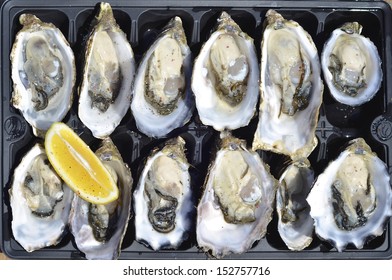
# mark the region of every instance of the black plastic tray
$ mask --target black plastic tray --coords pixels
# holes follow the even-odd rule
[[[128,37],[135,53],[137,62],[162,27],[176,14],[182,18],[190,47],[196,57],[221,11],[226,10],[246,33],[254,38],[259,57],[263,23],[266,11],[270,8],[277,9],[286,18],[296,20],[311,34],[320,54],[326,40],[334,29],[348,21],[359,21],[363,26],[363,34],[371,39],[377,47],[382,60],[383,78],[382,86],[375,98],[362,106],[354,108],[342,105],[333,100],[326,86],[316,134],[320,142],[309,158],[317,176],[338,153],[340,149],[350,138],[363,137],[388,167],[392,174],[392,69],[391,30],[392,15],[390,5],[377,1],[346,1],[225,1],[110,1],[117,21]],[[1,125],[1,167],[2,188],[0,194],[0,243],[2,251],[11,258],[34,259],[81,259],[85,256],[77,250],[70,233],[56,246],[28,253],[14,240],[11,229],[11,212],[8,193],[13,170],[36,141],[31,129],[19,112],[10,105],[12,86],[9,55],[16,33],[21,27],[17,20],[21,13],[33,13],[44,21],[52,22],[61,29],[73,48],[77,57],[81,52],[81,44],[87,25],[93,16],[97,1],[77,1],[17,0],[4,2],[1,8],[1,81],[2,102],[0,120]],[[239,255],[232,255],[225,258],[265,259],[392,259],[392,226],[390,221],[383,235],[368,242],[361,251],[350,246],[344,252],[338,253],[329,243],[321,241],[316,237],[308,248],[300,252],[290,252],[277,233],[277,219],[275,213],[265,237],[254,245],[249,252]],[[197,201],[201,194],[201,188],[218,134],[212,128],[201,125],[196,112],[188,125],[171,133],[169,137],[181,135],[186,139],[188,159],[193,166],[194,189]],[[129,111],[112,136],[124,159],[131,168],[136,183],[139,166],[152,149],[167,139],[150,139],[137,131],[132,115]],[[196,246],[195,233],[179,250],[163,250],[156,252],[135,241],[133,219],[130,219],[120,258],[125,259],[175,259],[204,259],[208,257]],[[76,95],[74,105],[64,120],[69,125],[94,149],[100,144],[81,123],[77,116]],[[274,176],[278,174],[283,158],[272,153],[265,152],[261,155],[270,166]],[[256,116],[247,127],[234,131],[234,135],[247,140],[251,144],[257,121]]]

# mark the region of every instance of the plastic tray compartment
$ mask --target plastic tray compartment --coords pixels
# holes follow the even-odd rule
[[[175,15],[182,17],[188,41],[194,57],[198,54],[201,46],[207,39],[221,11],[226,10],[246,33],[254,38],[259,58],[263,22],[268,8],[277,9],[284,17],[298,21],[311,35],[320,53],[326,40],[334,29],[348,21],[359,21],[363,26],[363,34],[371,39],[377,47],[382,60],[383,78],[382,86],[375,98],[366,104],[355,108],[339,104],[333,100],[326,86],[316,134],[320,142],[309,158],[317,176],[338,153],[340,149],[350,138],[363,137],[392,172],[392,92],[391,7],[383,2],[305,1],[228,1],[129,1],[111,1],[116,20],[127,35],[134,50],[137,62],[164,25]],[[21,27],[17,19],[21,13],[33,13],[44,21],[52,22],[61,29],[78,56],[81,52],[80,46],[86,31],[86,26],[94,15],[94,8],[98,1],[37,1],[5,1],[1,9],[1,81],[2,103],[0,121],[2,125],[1,136],[1,168],[2,188],[0,194],[0,239],[3,252],[12,258],[35,259],[81,259],[85,256],[78,251],[70,234],[66,235],[62,242],[56,246],[28,253],[14,240],[11,229],[12,218],[8,192],[13,171],[23,156],[36,141],[31,129],[19,112],[10,105],[12,89],[9,55],[16,33]],[[329,243],[321,241],[316,237],[311,245],[301,252],[290,252],[282,241],[277,231],[277,218],[275,213],[265,237],[255,244],[247,253],[229,256],[225,258],[264,259],[381,259],[392,258],[392,227],[390,221],[383,235],[373,239],[360,250],[350,246],[343,253],[338,253]],[[219,135],[212,128],[201,125],[196,112],[188,125],[171,133],[170,138],[180,134],[186,139],[188,160],[193,165],[195,204],[201,196],[201,189],[211,157],[211,152]],[[132,115],[129,111],[112,136],[124,159],[131,167],[135,182],[137,181],[137,170],[151,149],[166,139],[149,139],[137,131]],[[130,219],[120,258],[125,259],[144,258],[177,259],[204,259],[208,257],[196,245],[195,233],[179,250],[163,250],[156,252],[135,241],[133,219]],[[73,106],[64,120],[94,149],[99,143],[83,125],[78,118],[76,97]],[[233,135],[247,140],[250,146],[258,119],[254,118],[248,127],[234,131]],[[275,176],[281,167],[282,157],[268,152],[262,154]]]

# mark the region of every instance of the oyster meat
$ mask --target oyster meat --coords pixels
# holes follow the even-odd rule
[[[321,60],[324,77],[331,94],[338,102],[352,106],[358,106],[372,99],[378,91],[381,85],[382,77],[381,60],[376,47],[372,41],[362,35],[362,26],[357,22],[349,22],[334,31],[326,43],[321,56]]]
[[[292,163],[286,168],[281,176],[280,176],[278,188],[276,195],[276,206],[278,217],[278,231],[282,239],[290,250],[299,251],[309,246],[313,239],[314,222],[310,214],[310,207],[306,200],[314,181],[314,173],[308,160],[304,159]]]
[[[182,21],[180,17],[174,17],[167,25],[145,54],[138,68],[132,92],[131,110],[135,119],[138,130],[150,137],[161,137],[165,136],[173,130],[186,124],[192,116],[194,105],[193,95],[190,89],[191,63],[191,52],[187,44],[185,32],[182,25]]]
[[[266,15],[268,24],[264,30],[261,48],[261,100],[259,110],[259,121],[253,143],[253,149],[263,149],[290,156],[293,160],[307,157],[317,145],[317,140],[315,133],[318,120],[319,109],[322,102],[323,84],[320,77],[320,65],[317,50],[310,35],[296,22],[284,19],[280,14],[273,10],[269,10]]]
[[[129,109],[129,104],[131,96],[131,88],[134,77],[135,69],[135,64],[133,52],[124,32],[120,28],[116,22],[110,4],[106,3],[101,3],[99,12],[95,18],[92,30],[86,43],[85,60],[81,85],[79,89],[79,102],[78,113],[81,120],[91,131],[95,138],[104,138],[110,135],[119,124]]]
[[[31,150],[24,156],[21,162],[14,171],[11,187],[9,191],[12,214],[12,221],[11,226],[13,235],[15,239],[26,251],[31,252],[46,247],[58,244],[66,232],[73,193],[70,188],[66,185],[56,173],[50,164],[47,158],[44,147],[40,144],[35,144]]]
[[[247,149],[245,141],[233,137],[224,131],[221,136],[221,144],[214,161],[210,166],[206,180],[202,197],[198,205],[197,212],[196,234],[198,246],[215,257],[220,258],[231,253],[244,253],[257,241],[264,237],[269,223],[272,218],[277,182],[275,178],[270,174],[269,168],[261,159],[257,153]]]
[[[185,141],[180,137],[168,140],[163,148],[154,150],[148,159],[139,179],[138,185],[134,192],[134,204],[136,239],[137,241],[149,246],[155,250],[170,248],[176,249],[188,238],[189,232],[192,225],[192,214],[194,207],[192,200],[191,180],[190,175],[188,170],[190,166],[185,155]]]
[[[116,259],[120,256],[121,245],[126,232],[131,213],[131,207],[132,195],[131,193],[133,181],[131,172],[126,163],[124,163],[119,151],[110,138],[105,138],[102,142],[100,147],[95,153],[110,173],[117,184],[119,189],[119,198],[115,201],[105,205],[96,205],[83,200],[79,196],[75,196],[72,202],[72,207],[70,217],[70,223],[71,233],[73,234],[77,248],[84,253],[87,259]]]
[[[197,111],[203,124],[213,126],[214,130],[222,131],[226,129],[233,130],[248,125],[256,110],[256,106],[259,96],[258,82],[259,74],[258,61],[254,44],[253,39],[241,30],[228,13],[223,12],[218,20],[218,25],[207,41],[202,47],[200,52],[194,63],[192,78],[192,89],[195,95]]]
[[[20,24],[24,26],[17,34],[12,49],[10,57],[11,61],[11,74],[13,82],[13,92],[11,102],[14,107],[20,110],[27,122],[32,126],[34,135],[41,137],[53,122],[61,121],[68,112],[71,106],[73,98],[73,92],[76,76],[75,61],[73,52],[62,32],[57,27],[50,23],[43,22],[34,15],[30,14],[22,14],[19,18]]]
[[[349,141],[349,145],[336,159],[330,163],[323,173],[319,175],[307,199],[311,209],[310,214],[315,222],[315,232],[322,239],[331,242],[338,251],[343,251],[350,242],[360,250],[368,238],[379,236],[383,233],[385,225],[392,215],[392,192],[390,184],[390,178],[386,165],[370,148],[362,137]]]

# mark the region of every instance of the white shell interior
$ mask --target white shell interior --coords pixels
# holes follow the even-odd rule
[[[180,163],[182,171],[183,193],[182,200],[178,201],[178,205],[176,211],[176,217],[175,226],[173,230],[167,233],[164,233],[156,231],[151,224],[148,217],[148,198],[145,192],[145,179],[149,170],[156,159],[161,156],[167,156],[160,151],[149,158],[142,172],[136,189],[133,194],[134,200],[135,224],[136,240],[150,246],[155,250],[170,248],[176,248],[181,245],[190,229],[192,220],[190,214],[193,210],[194,206],[191,200],[192,195],[190,183],[191,181],[190,175],[188,171],[189,164],[185,163]]]
[[[185,77],[185,98],[180,98],[178,101],[177,108],[167,115],[161,115],[145,100],[145,79],[148,62],[155,49],[162,39],[168,36],[172,37],[177,40],[168,30],[166,34],[158,38],[148,50],[143,57],[138,68],[132,92],[132,96],[131,109],[139,131],[151,137],[161,137],[165,136],[173,130],[186,124],[190,119],[192,115],[194,106],[193,97],[190,88],[190,79],[192,68],[192,55],[189,46],[178,41],[183,57],[183,69]]]
[[[119,197],[118,201],[120,209],[117,209],[119,217],[116,223],[116,228],[110,239],[105,242],[101,242],[95,239],[92,229],[89,222],[89,203],[78,196],[75,196],[72,202],[72,207],[69,222],[72,234],[73,234],[77,248],[85,254],[86,259],[117,259],[120,254],[121,245],[129,222],[130,214],[131,210],[132,194],[131,195],[133,181],[131,173],[127,165],[121,159],[114,156],[108,152],[104,152],[98,156],[105,166],[109,166],[116,172],[118,181],[119,191]],[[114,144],[110,141],[109,147]]]
[[[273,208],[275,200],[276,181],[270,174],[268,169],[259,157],[257,153],[245,150],[242,151],[244,159],[248,162],[253,174],[257,177],[259,182],[263,182],[262,197],[259,206],[256,211],[256,221],[251,223],[239,224],[234,224],[226,222],[219,204],[217,203],[212,185],[214,173],[217,165],[221,164],[221,159],[226,150],[220,150],[217,154],[215,161],[210,170],[203,195],[198,206],[198,210],[196,230],[198,246],[202,247],[206,251],[211,250],[212,255],[216,257],[222,257],[229,254],[234,253],[240,254],[248,250],[257,241],[264,237],[268,225],[272,217]]]
[[[232,33],[222,30],[216,30],[204,44],[194,63],[192,78],[192,89],[195,95],[196,105],[200,119],[204,124],[212,126],[215,130],[220,131],[227,129],[231,130],[246,126],[254,115],[256,109],[256,105],[259,97],[259,88],[258,84],[259,78],[259,74],[258,61],[254,44],[251,38],[245,38],[233,32]],[[247,85],[247,91],[241,103],[234,107],[229,105],[220,99],[215,90],[215,86],[208,77],[208,64],[211,48],[217,38],[225,32],[232,35],[243,54],[247,57],[247,61],[249,65],[249,69]]]
[[[108,108],[104,113],[95,107],[91,107],[91,99],[88,93],[88,84],[87,75],[88,71],[85,70],[82,84],[79,92],[79,106],[78,113],[81,120],[91,131],[96,138],[103,138],[110,135],[119,124],[129,109],[129,105],[131,96],[131,88],[135,72],[135,64],[133,51],[124,33],[117,30],[108,31],[107,32],[113,42],[116,52],[120,69],[123,76],[120,90],[118,95],[114,102]],[[96,33],[95,32],[89,40],[92,40],[90,47],[87,53],[85,69],[88,69],[92,55],[93,44],[98,43],[94,39]]]
[[[26,174],[32,161],[39,155],[46,153],[42,145],[36,144],[25,156],[14,172],[13,182],[10,191],[10,203],[13,217],[11,225],[14,238],[19,242],[26,251],[31,252],[48,246],[55,245],[61,241],[68,223],[68,218],[70,210],[73,193],[69,187],[63,184],[63,190],[64,192],[62,201],[56,204],[53,215],[41,218],[31,213],[23,193],[23,186]]]
[[[297,111],[294,116],[290,116],[281,112],[281,105],[280,94],[275,94],[274,84],[268,83],[267,63],[268,65],[267,44],[269,33],[274,31],[272,27],[265,30],[263,34],[261,66],[261,83],[260,87],[261,93],[261,99],[259,111],[259,120],[253,144],[253,149],[264,149],[287,155],[294,159],[305,158],[313,151],[317,144],[317,139],[314,135],[318,120],[319,109],[322,103],[323,85],[320,75],[320,65],[317,50],[310,36],[302,27],[295,23],[290,23],[285,26],[297,36],[299,41],[311,64],[312,74],[312,83],[311,98],[307,108],[301,111]]]
[[[331,202],[332,197],[331,188],[341,164],[344,160],[351,152],[347,150],[341,153],[337,159],[330,163],[323,173],[319,175],[307,199],[311,209],[310,213],[315,222],[315,229],[318,236],[325,240],[332,242],[338,251],[343,251],[348,244],[352,243],[360,250],[369,236],[380,236],[384,231],[384,226],[387,219],[392,216],[392,192],[390,182],[390,177],[386,168],[386,164],[382,161],[374,154],[367,152],[366,156],[368,161],[369,172],[373,181],[372,183],[376,191],[376,195],[377,207],[364,226],[353,229],[350,231],[344,231],[338,228],[334,220]]]
[[[383,73],[381,67],[381,60],[376,47],[369,39],[359,34],[350,34],[356,41],[361,48],[366,56],[366,76],[367,85],[366,88],[359,91],[357,96],[350,96],[341,92],[334,86],[332,74],[328,68],[329,64],[329,58],[335,46],[337,39],[343,34],[347,36],[349,35],[339,28],[339,29],[334,30],[331,36],[325,44],[321,57],[321,61],[324,78],[328,86],[330,92],[334,99],[341,103],[352,106],[358,106],[372,99],[378,91],[381,85]]]
[[[22,113],[27,122],[33,127],[34,135],[38,134],[37,130],[44,131],[48,130],[50,126],[53,122],[61,121],[70,109],[71,105],[76,74],[75,65],[75,61],[73,52],[61,31],[56,28],[50,28],[46,27],[39,30],[27,30],[19,32],[15,41],[11,54],[12,67],[11,70],[12,79],[14,84],[13,101],[14,107],[18,108]],[[49,99],[48,105],[44,110],[36,111],[32,103],[31,98],[32,94],[25,77],[22,73],[24,73],[24,57],[26,42],[34,36],[38,36],[45,37],[52,51],[59,59],[62,63],[63,71],[63,86],[53,97]]]
[[[281,237],[290,250],[301,250],[309,246],[313,239],[314,222],[309,213],[310,207],[308,205],[308,210],[304,210],[299,213],[296,222],[291,222],[283,223],[281,218],[282,200],[281,194],[278,189],[276,196],[276,207],[279,219],[278,220],[278,230]],[[296,189],[292,190],[293,197],[298,198],[298,201],[292,201],[292,205],[298,209],[307,206],[302,203],[307,204],[306,198],[314,182],[314,173],[311,169],[300,164],[292,163],[281,176],[279,180],[280,185],[284,179],[287,185]],[[293,176],[298,176],[299,173],[304,180],[302,185],[295,185],[290,182],[295,182]]]

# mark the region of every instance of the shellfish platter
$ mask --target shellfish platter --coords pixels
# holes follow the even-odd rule
[[[44,1],[10,0],[1,4],[1,133],[0,250],[13,259],[198,259],[215,258],[238,259],[392,259],[392,195],[390,177],[392,173],[392,9],[383,1],[121,1]],[[116,220],[94,235],[96,240],[87,242],[80,223],[99,223],[98,213],[93,217],[77,217],[84,210],[99,212],[101,207],[89,205],[68,191],[48,190],[55,198],[31,210],[27,217],[19,217],[26,207],[17,211],[18,194],[29,192],[32,207],[36,166],[46,185],[43,172],[51,172],[42,144],[51,121],[65,123],[104,161],[110,161],[109,173],[117,172],[120,194],[127,194],[129,199],[122,197],[116,209]],[[29,223],[27,231],[46,227],[41,221],[60,209],[71,212],[56,241],[44,241],[45,246],[34,247],[20,228]],[[300,191],[285,192],[279,186],[290,187],[290,174],[294,169],[303,170],[293,181],[306,178],[312,188],[302,199],[294,202]],[[305,241],[292,232],[297,226],[283,227],[293,219],[301,219],[302,215],[308,216],[308,235]],[[66,108],[53,121],[48,117],[51,109]],[[275,134],[287,132],[291,136],[280,141],[274,139]],[[170,180],[170,187],[157,187],[158,182]],[[283,91],[289,93],[276,98],[267,95]],[[16,191],[17,181],[30,191]],[[58,103],[56,93],[70,92],[71,97],[63,95]],[[24,102],[26,86],[33,97]],[[43,54],[42,48],[57,48],[50,54]],[[225,183],[238,189],[238,198],[233,193]],[[30,111],[45,112],[43,120]],[[331,200],[324,201],[332,188]],[[102,92],[92,93],[97,86]],[[50,32],[54,39],[45,39]],[[240,238],[234,245],[230,240]],[[157,111],[160,115],[148,116]]]

